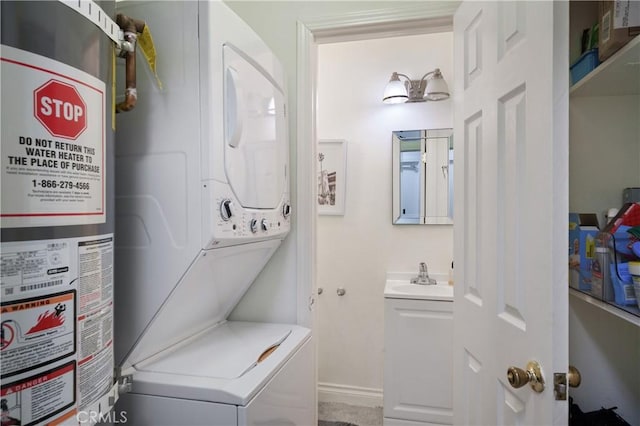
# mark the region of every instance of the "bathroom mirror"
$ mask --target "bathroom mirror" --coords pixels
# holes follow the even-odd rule
[[[397,224],[453,224],[453,134],[452,129],[424,129],[420,130],[392,131],[393,211],[392,223]]]

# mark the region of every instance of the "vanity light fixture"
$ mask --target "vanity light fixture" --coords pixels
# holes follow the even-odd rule
[[[393,72],[388,84],[385,88],[383,96],[383,103],[390,104],[409,102],[437,101],[447,99],[450,95],[446,81],[445,81],[439,68],[437,68],[427,73],[419,80],[412,80],[406,75],[401,73]],[[400,76],[404,78],[404,82],[400,80]]]

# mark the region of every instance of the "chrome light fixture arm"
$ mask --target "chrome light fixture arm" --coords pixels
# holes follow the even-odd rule
[[[429,74],[433,73],[433,71],[426,74],[419,80],[413,80],[405,74],[399,73],[393,73],[399,76],[404,77],[406,80],[404,84],[406,88],[408,96],[407,102],[423,102],[424,91],[425,91],[427,85],[426,78]]]
[[[420,80],[421,82],[426,80],[427,77],[431,75],[436,73],[440,74],[440,70],[441,69],[437,68],[432,71],[428,72],[424,75],[422,77]]]
[[[383,98],[383,102],[388,103],[413,102],[423,102],[427,100],[435,101],[447,99],[449,96],[449,90],[439,68],[433,70],[424,74],[420,80],[413,80],[408,76],[402,73],[393,72],[385,91]],[[401,84],[400,76],[405,79],[404,84]],[[403,85],[405,90],[400,89]],[[427,78],[432,75],[431,79]]]

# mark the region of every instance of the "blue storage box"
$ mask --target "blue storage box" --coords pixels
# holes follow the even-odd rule
[[[574,85],[590,72],[594,69],[599,65],[598,48],[594,48],[585,52],[581,56],[574,64],[570,66],[571,80],[571,84]]]
[[[594,259],[596,243],[595,239],[599,231],[597,217],[595,214],[587,214],[569,213],[569,285],[574,288],[585,291],[591,291],[592,275],[591,267]]]

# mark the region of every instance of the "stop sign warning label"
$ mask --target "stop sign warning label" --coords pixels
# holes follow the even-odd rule
[[[90,224],[105,222],[105,116],[106,112],[105,83],[89,74],[58,61],[0,44],[1,100],[1,197],[0,216],[2,228]]]
[[[50,133],[54,136],[71,139],[75,139],[87,128],[87,108],[85,103],[75,86],[53,79],[52,79],[34,91],[34,115]]]

